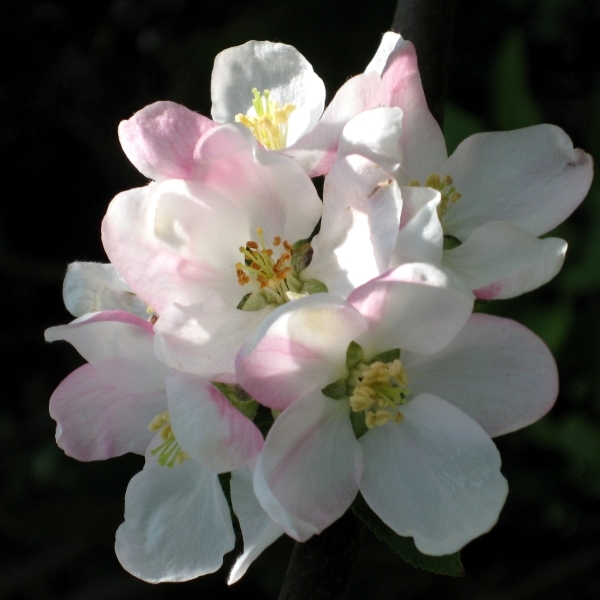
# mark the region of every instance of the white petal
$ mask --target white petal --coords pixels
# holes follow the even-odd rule
[[[252,89],[256,87],[261,95],[267,88],[271,93],[271,99],[276,100],[280,106],[290,103],[297,107],[289,118],[288,145],[292,144],[304,133],[314,127],[323,111],[325,98],[325,88],[321,79],[315,74],[311,65],[294,47],[284,44],[265,41],[250,41],[245,44],[227,49],[218,54],[215,60],[211,81],[212,115],[215,121],[223,123],[232,122],[239,113],[246,114],[250,112],[253,98]]]
[[[273,308],[267,307],[260,311],[244,311],[225,304],[215,295],[211,295],[203,301],[189,306],[172,304],[163,312],[155,327],[156,333],[155,345],[157,355],[168,365],[174,369],[188,373],[207,375],[226,372],[233,372],[235,356],[241,345],[254,335],[260,325]]]
[[[475,134],[463,141],[441,169],[441,174],[450,174],[461,197],[447,212],[443,219],[444,231],[464,241],[475,228],[489,221],[511,221],[536,236],[547,232],[566,219],[585,197],[592,179],[592,158],[580,149],[574,149],[571,141],[564,131],[555,126],[546,124],[507,132],[496,132]]]
[[[492,437],[515,431],[540,419],[553,405],[558,392],[558,376],[554,359],[545,344],[532,332],[514,321],[481,314],[474,314],[453,341],[443,351],[428,357],[420,357],[406,353],[401,357],[409,379],[409,386],[413,394],[426,392],[442,396],[478,422]]]
[[[120,369],[114,376],[111,371],[111,364],[99,369],[88,363],[77,369],[61,382],[50,398],[50,416],[57,422],[56,437],[57,445],[64,450],[67,455],[82,461],[103,460],[130,452],[143,455],[154,434],[149,431],[148,426],[154,417],[166,410],[166,394],[164,390],[150,391],[136,394],[122,390],[113,383],[120,378]],[[143,378],[143,372],[138,375]]]
[[[314,128],[301,137],[297,142],[282,151],[286,155],[292,157],[312,178],[327,173],[335,160],[342,131],[348,121],[364,111],[382,105],[383,89],[380,77],[375,72],[367,74],[360,74],[348,80],[342,85],[325,110],[321,118]]]
[[[255,470],[254,487],[258,499],[271,518],[281,526],[287,534],[299,541],[305,541],[313,535],[319,533],[344,514],[356,496],[363,468],[362,450],[355,437],[348,414],[349,408],[348,402],[327,398],[317,391],[306,396],[285,410],[276,420],[269,433]]]
[[[151,324],[130,313],[123,311],[106,311],[85,315],[68,324],[47,329],[45,333],[46,341],[64,340],[72,344],[82,356],[104,374],[112,384],[124,391],[132,393],[141,393],[160,390],[164,390],[164,377],[170,373],[167,367],[158,361],[153,351],[153,328]]]
[[[425,354],[437,352],[449,343],[465,324],[471,312],[474,298],[458,288],[449,274],[431,265],[420,263],[411,263],[398,267],[352,291],[347,301],[364,316],[368,323],[368,331],[354,340],[362,345],[367,355],[397,348]]]
[[[369,505],[381,519],[399,535],[413,537],[417,548],[425,554],[442,555],[456,552],[471,540],[488,531],[496,523],[507,494],[507,483],[500,471],[500,456],[491,439],[475,421],[447,402],[429,394],[422,394],[401,408],[406,418],[400,423],[390,423],[372,430],[360,439],[365,455],[365,468],[360,490]]]
[[[171,581],[186,581],[217,570],[222,566],[223,555],[234,548],[235,536],[231,523],[229,508],[216,474],[191,459],[173,467],[159,466],[153,456],[148,453],[144,470],[132,478],[125,496],[125,521],[118,529],[116,539],[116,554],[123,567],[135,576],[152,583]]]
[[[170,419],[173,432],[180,446],[186,453],[212,470],[219,473],[228,472],[242,467],[255,460],[263,445],[263,436],[255,425],[237,409],[207,380],[172,376],[167,379],[167,390]]]
[[[381,75],[384,92],[384,106],[399,107],[403,112],[403,130],[400,142],[401,148],[403,174],[400,178],[403,184],[415,179],[423,183],[430,173],[438,172],[438,168],[447,158],[444,136],[437,122],[429,111],[423,89],[418,67],[416,52],[413,43],[388,33],[384,37],[376,56],[368,68],[377,70]]]
[[[79,317],[87,313],[114,309],[125,310],[143,318],[148,318],[147,306],[134,292],[112,265],[92,262],[74,262],[69,265],[63,284],[63,300],[68,311],[75,317]]]
[[[400,147],[400,138],[402,130],[402,111],[398,108],[379,107],[362,112],[349,121],[344,128],[340,140],[338,152],[339,157],[356,154],[366,157],[387,171],[391,173],[399,166],[401,160]]]
[[[382,40],[373,58],[365,70],[365,73],[374,72],[378,73],[381,76],[387,63],[390,54],[398,47],[404,43],[402,36],[392,31],[388,31],[383,35]]]
[[[513,223],[494,221],[476,228],[470,236],[460,246],[444,252],[443,265],[454,271],[462,280],[478,297],[487,299],[510,298],[535,289],[551,280],[560,270],[564,261],[567,245],[566,241],[556,238],[548,238],[540,240]]]
[[[330,292],[345,297],[356,287],[388,270],[400,222],[401,200],[400,191],[395,181],[388,172],[364,157],[353,155],[337,161],[325,179],[322,223],[320,233],[312,240],[313,252],[312,262],[303,273],[302,278],[314,278],[324,282]]]
[[[443,249],[443,230],[437,212],[437,207],[441,199],[440,192],[431,188],[406,186],[401,188],[402,200],[402,211],[400,227],[390,266],[395,267],[405,263],[414,262],[428,262],[438,266],[441,265]]]
[[[248,467],[232,472],[230,485],[233,508],[240,524],[244,545],[244,551],[238,558],[232,568],[227,583],[231,585],[237,582],[245,573],[253,561],[269,546],[283,534],[283,529],[270,518],[261,506],[254,493],[252,473]]]
[[[256,334],[240,350],[236,359],[236,377],[239,384],[261,403],[269,407],[282,410],[315,388],[321,388],[336,381],[346,374],[345,362],[348,345],[366,329],[366,323],[358,312],[342,300],[330,294],[316,294],[283,305],[265,320]]]

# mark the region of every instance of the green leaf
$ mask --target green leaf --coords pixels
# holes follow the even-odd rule
[[[346,367],[349,373],[357,367],[360,363],[364,361],[364,356],[362,347],[358,344],[353,341],[349,344],[346,355]]]
[[[400,359],[400,349],[391,349],[393,350],[388,350],[380,353],[375,356],[371,359],[368,364],[372,364],[376,362],[391,363],[395,360]]]
[[[343,399],[348,397],[346,382],[345,377],[332,383],[324,387],[321,391],[324,395],[328,397],[336,400]]]
[[[385,543],[406,562],[415,567],[437,574],[458,577],[464,575],[464,571],[460,558],[460,552],[442,556],[431,556],[421,553],[416,547],[412,538],[400,536],[387,526],[381,520],[370,508],[360,493],[352,504],[352,510],[369,528],[379,539]]]
[[[253,420],[258,408],[258,402],[251,397],[242,387],[236,384],[227,384],[220,382],[211,382],[213,386],[221,392],[229,401],[232,405],[244,415],[251,420]]]
[[[542,115],[531,91],[528,67],[528,60],[525,36],[521,30],[513,30],[506,35],[501,43],[498,55],[494,66],[492,84],[492,108],[495,119],[495,128],[502,130],[516,129],[538,124],[543,122]]]
[[[293,270],[297,273],[302,272],[311,262],[313,254],[313,250],[309,241],[305,239],[302,239],[293,244],[291,252],[291,262]]]

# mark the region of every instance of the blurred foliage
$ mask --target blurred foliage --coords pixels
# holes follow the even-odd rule
[[[121,571],[112,549],[114,533],[122,518],[124,490],[130,477],[141,467],[141,457],[129,456],[101,463],[81,464],[65,456],[54,444],[54,425],[47,412],[48,399],[59,381],[82,361],[67,344],[44,345],[43,328],[71,319],[62,306],[61,285],[66,264],[73,260],[105,260],[98,230],[108,202],[117,192],[146,183],[121,153],[116,134],[117,123],[150,102],[169,98],[206,114],[210,112],[209,84],[213,58],[218,51],[253,38],[285,41],[299,47],[325,81],[329,97],[348,77],[363,70],[392,19],[395,1],[350,3],[339,0],[233,1],[222,3],[194,0],[113,0],[82,2],[62,0],[2,1],[4,70],[0,88],[0,158],[7,190],[0,206],[0,271],[4,319],[0,338],[5,376],[0,415],[0,440],[3,462],[0,501],[3,560],[0,569],[0,598],[22,599],[249,598],[276,598],[291,549],[289,540],[282,539],[264,553],[241,582],[229,589],[224,583],[234,552],[220,573],[187,584],[150,586]],[[412,569],[372,536],[365,539],[350,597],[386,599],[598,599],[600,593],[600,185],[597,181],[581,208],[553,234],[566,238],[571,245],[563,271],[551,284],[524,297],[493,303],[485,310],[520,321],[540,335],[553,350],[561,375],[561,393],[555,409],[537,425],[497,439],[511,491],[497,527],[462,551],[467,577],[455,580]],[[600,4],[595,0],[459,0],[445,129],[450,152],[471,133],[551,122],[564,128],[578,145],[600,159],[600,67],[597,50]]]

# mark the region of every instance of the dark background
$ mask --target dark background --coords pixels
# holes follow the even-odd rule
[[[62,305],[61,284],[66,265],[73,260],[105,261],[98,230],[109,200],[119,191],[147,183],[120,151],[116,124],[150,102],[168,98],[208,115],[210,111],[209,81],[213,58],[218,51],[254,38],[281,41],[297,46],[325,81],[329,98],[348,77],[363,70],[393,18],[395,0],[352,2],[333,0],[208,2],[204,0],[1,1],[0,156],[4,182],[0,205],[0,272],[2,375],[0,415],[0,529],[1,535],[0,598],[45,600],[169,598],[276,598],[292,546],[284,539],[264,553],[241,582],[230,588],[224,584],[233,553],[221,572],[190,583],[153,586],[139,581],[122,570],[113,554],[114,532],[122,519],[124,490],[130,477],[143,465],[141,457],[129,456],[100,463],[82,464],[64,456],[54,443],[54,424],[48,415],[47,402],[55,386],[82,361],[68,344],[44,344],[43,329],[71,320]],[[596,183],[584,205],[556,232],[571,243],[566,264],[557,280],[526,297],[495,303],[490,310],[519,320],[541,335],[558,358],[562,392],[552,413],[533,427],[498,439],[511,492],[497,528],[463,550],[466,578],[454,579],[413,570],[370,536],[365,540],[352,586],[351,598],[477,600],[600,599],[600,186]],[[589,0],[458,0],[445,129],[451,151],[462,138],[477,131],[510,129],[547,121],[564,127],[578,145],[600,158],[600,2]]]

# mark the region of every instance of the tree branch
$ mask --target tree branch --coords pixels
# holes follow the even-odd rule
[[[440,125],[443,126],[444,110],[454,18],[456,0],[398,0],[397,6],[392,25],[392,29],[402,35],[404,39],[412,41],[416,47],[420,72],[429,109]]]

